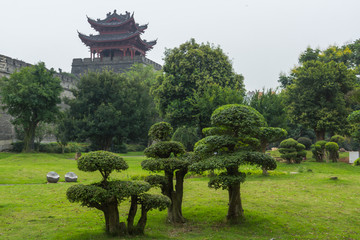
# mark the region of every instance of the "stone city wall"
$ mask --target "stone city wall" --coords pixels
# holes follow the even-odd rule
[[[92,58],[83,58],[85,59],[77,58],[73,59],[71,73],[78,76],[92,70],[94,72],[103,70],[105,68],[120,73],[125,71],[131,67],[135,63],[140,63],[145,65],[149,65],[153,66],[156,71],[161,70],[162,66],[159,64],[145,57],[141,56],[136,56],[131,59],[130,55],[125,57],[114,57],[111,59],[110,57],[98,58],[90,59]]]

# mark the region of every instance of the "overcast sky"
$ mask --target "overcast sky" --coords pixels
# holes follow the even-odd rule
[[[0,54],[32,63],[44,61],[47,67],[60,68],[64,71],[70,72],[73,58],[89,58],[89,50],[78,37],[77,30],[85,34],[96,34],[87,21],[86,15],[96,20],[106,18],[106,13],[116,9],[119,14],[127,11],[135,13],[135,20],[139,25],[149,23],[148,30],[141,36],[148,41],[158,39],[158,43],[146,56],[156,62],[163,65],[164,48],[174,48],[194,37],[197,42],[208,42],[220,46],[233,62],[234,71],[245,76],[245,86],[247,90],[275,87],[279,85],[277,81],[280,72],[287,72],[296,64],[299,54],[309,46],[323,49],[335,44],[340,45],[360,38],[360,0],[215,0],[177,0],[63,0],[59,1],[43,0],[1,0],[0,9]]]

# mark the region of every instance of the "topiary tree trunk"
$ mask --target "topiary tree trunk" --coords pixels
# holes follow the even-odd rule
[[[227,221],[231,224],[235,224],[243,222],[245,218],[241,200],[240,189],[240,183],[237,183],[230,185],[228,190],[229,200],[229,204],[227,216]]]
[[[167,195],[170,198],[171,202],[170,206],[168,209],[168,221],[172,223],[184,223],[185,219],[182,214],[183,187],[184,179],[184,178],[187,172],[187,170],[177,170],[175,174],[176,183],[175,186],[175,192],[173,189],[173,174],[168,172],[168,173],[164,172],[167,177],[168,189],[169,191]]]
[[[106,205],[102,207],[104,213],[106,229],[106,232],[112,235],[118,235],[120,232],[120,225],[118,207],[118,202],[116,198],[114,196],[107,201]]]

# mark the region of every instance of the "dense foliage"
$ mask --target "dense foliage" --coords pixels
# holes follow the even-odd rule
[[[103,151],[95,151],[83,155],[77,160],[79,170],[91,172],[98,171],[102,174],[102,181],[88,185],[78,184],[70,187],[67,191],[67,197],[70,202],[78,202],[85,206],[103,211],[105,217],[106,231],[111,234],[115,235],[134,234],[143,234],[147,219],[147,212],[154,209],[164,210],[170,203],[168,198],[158,195],[145,194],[151,187],[149,183],[138,181],[134,181],[108,180],[112,171],[120,171],[128,169],[127,163],[119,156],[109,152]],[[128,213],[127,224],[120,222],[118,205],[127,198],[131,198],[131,205]],[[141,204],[141,215],[136,225],[134,225],[134,222],[138,207]]]
[[[276,161],[270,156],[258,151],[261,143],[257,137],[262,127],[265,127],[266,123],[262,115],[252,108],[247,106],[234,104],[229,104],[218,108],[214,111],[211,117],[211,122],[213,127],[206,129],[202,132],[207,136],[195,144],[194,152],[200,159],[191,166],[191,170],[198,172],[206,170],[217,170],[210,179],[209,187],[226,189],[229,194],[229,205],[227,217],[228,222],[233,223],[238,223],[243,221],[244,217],[244,211],[242,207],[240,193],[240,184],[245,181],[246,174],[238,170],[239,166],[245,164],[251,164],[271,170],[276,169]]]
[[[312,149],[313,156],[317,162],[323,162],[325,155],[325,146],[327,142],[324,140],[319,140],[321,141],[317,141],[314,145],[311,146],[311,151]]]
[[[178,128],[177,128],[172,137],[172,140],[175,141],[181,142],[185,147],[187,151],[192,151],[196,142],[201,139],[198,137],[197,130],[195,127],[190,127],[182,126]]]
[[[286,109],[283,100],[282,94],[277,92],[277,89],[267,89],[263,88],[262,91],[257,90],[254,94],[249,101],[249,105],[263,115],[269,127],[278,127],[286,129],[287,125],[288,117],[287,119]]]
[[[9,78],[4,77],[1,79],[0,94],[2,96],[1,101],[3,109],[12,116],[12,123],[16,126],[20,126],[24,133],[24,145],[23,152],[29,152],[34,150],[34,144],[36,128],[42,123],[51,123],[55,122],[60,112],[58,104],[61,102],[60,95],[62,88],[60,84],[60,79],[54,76],[55,72],[53,69],[47,70],[44,63],[38,63],[38,64],[28,67],[21,68],[20,70],[11,74]]]
[[[284,140],[280,143],[279,153],[280,151],[281,155],[281,158],[286,159],[288,163],[297,163],[297,164],[301,163],[301,162],[306,155],[305,147],[303,144],[299,143],[295,140],[291,138]]]
[[[243,76],[236,74],[233,70],[231,62],[219,47],[216,47],[209,44],[197,44],[193,38],[191,40],[182,44],[178,48],[168,49],[165,53],[164,65],[163,68],[164,74],[160,76],[152,90],[158,108],[162,117],[168,121],[176,128],[182,126],[187,126],[196,127],[200,129],[210,124],[210,115],[215,108],[226,103],[241,103],[243,98],[244,91]]]
[[[115,144],[120,145],[126,141],[132,141],[145,144],[147,143],[147,136],[144,130],[149,128],[153,122],[154,114],[154,105],[149,93],[149,87],[148,83],[139,77],[130,77],[126,75],[117,74],[111,71],[106,71],[100,72],[90,72],[86,75],[82,76],[77,86],[73,91],[75,98],[68,101],[70,108],[70,117],[74,125],[72,138],[83,140],[90,139],[93,149],[99,149],[108,150],[114,147]]]
[[[309,150],[312,144],[312,142],[310,138],[306,137],[301,137],[297,139],[298,142],[304,145],[306,150]]]
[[[333,142],[329,142],[325,144],[325,149],[327,154],[327,158],[333,162],[337,162],[339,158],[339,147],[337,143]]]
[[[290,118],[293,122],[301,124],[314,130],[316,134],[317,140],[323,140],[325,136],[325,131],[338,131],[344,128],[344,124],[346,124],[346,117],[349,112],[348,104],[345,100],[345,95],[355,87],[356,78],[353,70],[348,69],[344,63],[315,61],[306,61],[299,67],[292,70],[295,78],[292,84],[287,86],[285,93],[286,104]]]

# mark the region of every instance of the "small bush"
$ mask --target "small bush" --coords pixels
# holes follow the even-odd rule
[[[306,150],[309,150],[312,144],[312,142],[310,138],[304,137],[299,137],[297,141],[305,146]]]
[[[360,158],[359,158],[355,160],[353,164],[353,166],[360,166]]]
[[[322,162],[325,156],[325,146],[327,142],[323,140],[317,142],[311,146],[311,148],[313,155],[313,159],[314,157],[317,162]]]
[[[299,164],[306,155],[305,147],[303,144],[299,143],[295,140],[291,138],[284,140],[280,143],[280,147],[279,151],[281,154],[281,158],[285,159],[290,163],[294,162]]]
[[[333,162],[337,162],[339,158],[339,147],[337,143],[333,142],[329,142],[325,144],[325,147],[328,159],[332,161]]]
[[[62,153],[62,149],[60,145],[55,142],[51,142],[53,143],[41,143],[39,146],[36,142],[34,145],[36,150],[37,148],[39,152],[48,153]],[[77,152],[85,152],[86,150],[87,144],[71,142],[64,148],[64,153]],[[12,143],[13,148],[12,149],[13,152],[21,152],[23,148],[24,144],[21,140],[18,142]]]
[[[340,144],[338,143],[343,143],[345,140],[345,138],[339,135],[333,135],[330,140],[330,142],[334,142]]]

